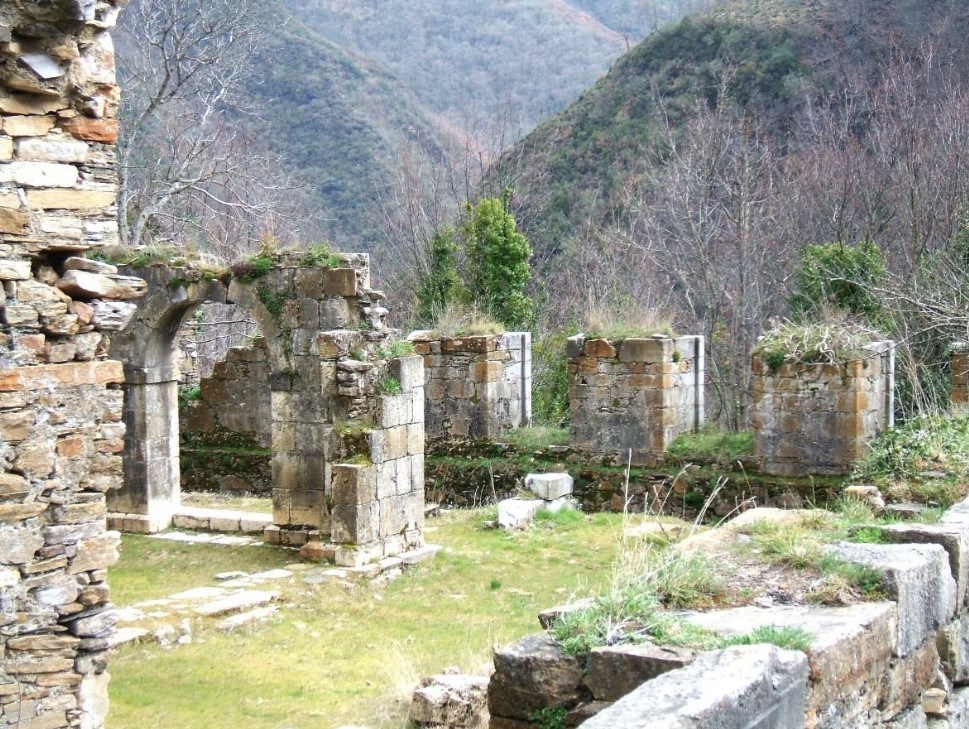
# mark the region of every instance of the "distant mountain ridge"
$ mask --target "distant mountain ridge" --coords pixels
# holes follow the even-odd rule
[[[724,5],[671,24],[648,37],[615,63],[610,72],[559,114],[540,125],[505,155],[517,165],[516,190],[522,227],[541,248],[555,247],[585,225],[624,215],[620,194],[665,124],[678,125],[699,100],[708,104],[717,100],[724,71],[730,68],[730,101],[778,128],[791,123],[800,108],[836,88],[848,78],[873,78],[892,55],[910,56],[931,45],[937,58],[962,73],[969,72],[965,43],[969,19],[961,3],[949,0],[731,0]]]

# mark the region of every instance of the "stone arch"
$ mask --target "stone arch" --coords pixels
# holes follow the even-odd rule
[[[422,544],[423,508],[424,381],[421,357],[395,357],[384,348],[392,333],[384,324],[383,294],[370,288],[369,257],[362,254],[339,254],[322,266],[305,264],[298,253],[276,255],[268,272],[229,277],[227,282],[205,279],[199,271],[155,265],[138,271],[150,289],[136,315],[115,339],[110,352],[124,363],[126,442],[123,488],[109,497],[112,525],[131,531],[150,532],[168,527],[181,498],[179,489],[176,337],[180,324],[203,302],[234,303],[250,314],[265,337],[270,363],[273,523],[265,538],[297,547],[310,541],[333,544],[331,556],[345,563],[355,563],[396,553]]]

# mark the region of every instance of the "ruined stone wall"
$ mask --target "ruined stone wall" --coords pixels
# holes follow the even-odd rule
[[[651,464],[664,452],[678,434],[699,428],[704,418],[703,399],[704,361],[703,338],[695,336],[672,338],[660,335],[649,338],[632,338],[614,343],[604,339],[579,335],[568,340],[569,393],[571,410],[570,447],[586,453],[614,456],[618,462],[625,462],[631,450],[633,464]]]
[[[969,413],[969,345],[961,343],[953,347],[950,357],[951,387],[951,409],[953,414],[964,415]]]
[[[116,559],[117,535],[105,530],[105,492],[121,484],[123,438],[121,364],[106,360],[110,335],[130,314],[143,288],[112,270],[73,256],[87,250],[116,243],[114,143],[118,92],[115,82],[112,43],[108,33],[122,2],[45,1],[0,3],[0,276],[4,291],[0,324],[0,597],[0,725],[50,729],[102,726],[107,704],[106,650],[114,619],[108,600],[107,567]]]
[[[880,544],[841,543],[821,548],[837,560],[879,570],[882,599],[839,606],[777,604],[763,607],[760,602],[736,608],[679,612],[684,621],[729,639],[763,628],[800,629],[805,637],[805,651],[786,651],[764,644],[704,652],[660,643],[595,647],[585,655],[569,655],[545,632],[496,649],[488,694],[491,729],[526,729],[538,726],[539,711],[554,708],[564,711],[564,725],[601,729],[616,727],[766,727],[783,729],[961,729],[969,725],[969,502],[963,501],[947,511],[938,524],[902,523],[872,527],[880,533]],[[546,628],[568,606],[541,613],[539,619]]]
[[[222,433],[237,434],[263,448],[271,447],[271,400],[269,383],[271,370],[268,350],[264,337],[258,337],[251,346],[231,348],[225,360],[215,364],[212,376],[199,378],[200,400],[184,403],[181,433],[183,442],[217,444]]]
[[[496,439],[509,430],[529,424],[531,420],[531,334],[526,332],[512,332],[496,335],[433,338],[431,333],[417,332],[408,338],[414,342],[415,350],[424,357],[426,388],[425,426],[428,440],[485,440]]]
[[[773,370],[760,356],[753,357],[753,423],[755,434],[755,453],[764,472],[777,475],[838,474],[849,473],[855,462],[867,452],[868,444],[893,423],[894,347],[891,341],[870,345],[871,357],[838,364],[807,364],[786,362]]]

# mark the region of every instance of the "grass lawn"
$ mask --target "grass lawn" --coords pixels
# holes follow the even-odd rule
[[[475,671],[489,662],[491,647],[539,630],[536,615],[540,610],[566,601],[574,591],[583,594],[605,584],[610,577],[623,517],[603,514],[572,519],[545,519],[529,531],[514,534],[481,528],[485,511],[451,512],[428,522],[426,540],[446,547],[435,560],[389,584],[344,583],[306,584],[299,577],[282,584],[281,615],[273,620],[222,634],[209,623],[195,623],[193,643],[169,648],[147,643],[118,648],[112,662],[108,729],[244,727],[254,729],[329,729],[348,723],[382,728],[403,726],[410,693],[420,678],[453,665]],[[124,536],[122,559],[110,572],[113,600],[120,605],[169,594],[191,586],[212,585],[217,572],[239,569],[252,572],[295,562],[295,552],[265,547],[188,546],[136,536]]]

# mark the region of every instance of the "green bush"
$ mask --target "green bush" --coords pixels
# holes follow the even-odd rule
[[[458,248],[455,242],[455,230],[450,227],[439,227],[433,233],[428,248],[428,269],[421,276],[417,292],[418,320],[424,324],[431,325],[459,295],[460,285],[455,258]]]
[[[877,324],[882,310],[881,304],[872,287],[883,282],[887,274],[885,259],[879,247],[874,242],[868,241],[851,246],[836,243],[806,246],[801,252],[800,261],[795,272],[796,287],[788,302],[793,315],[801,320],[816,318],[826,306],[833,306],[849,314],[859,317],[873,324]]]
[[[400,381],[396,378],[388,375],[381,378],[377,383],[377,389],[380,394],[387,395],[399,395],[402,391],[402,387]]]

